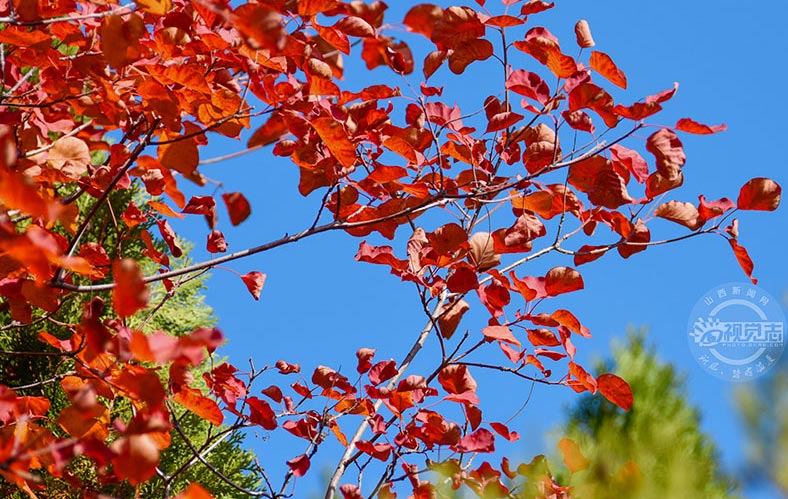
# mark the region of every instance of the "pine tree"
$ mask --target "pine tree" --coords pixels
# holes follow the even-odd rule
[[[627,499],[690,498],[719,499],[737,497],[732,481],[721,473],[714,444],[700,429],[700,414],[687,400],[684,378],[671,365],[660,360],[652,348],[646,345],[644,332],[630,334],[625,345],[614,345],[612,365],[599,365],[599,369],[616,373],[628,381],[634,393],[634,406],[627,413],[599,396],[583,396],[570,411],[569,419],[560,433],[576,443],[588,462],[587,468],[570,475],[565,470],[559,479],[560,483],[571,483],[574,489],[573,497],[593,499]]]
[[[736,404],[747,435],[746,462],[744,475],[747,482],[757,486],[765,484],[773,485],[783,497],[788,497],[788,359],[784,355],[776,370],[752,383],[739,387],[735,392]],[[783,301],[788,304],[788,293]]]
[[[161,479],[150,480],[136,491],[126,484],[107,486],[95,480],[94,465],[87,460],[76,459],[69,467],[69,474],[60,479],[41,473],[40,478],[45,484],[46,497],[67,498],[88,497],[101,493],[114,497],[162,498],[174,495],[196,480],[217,498],[244,498],[249,496],[229,484],[194,456],[193,448],[206,452],[208,436],[222,435],[202,457],[213,468],[230,481],[246,490],[260,490],[262,481],[256,470],[254,453],[243,448],[244,434],[215,426],[180,407],[174,408],[185,438],[173,430],[171,445],[162,452],[159,468],[164,474],[171,474],[183,467],[166,489]],[[20,395],[43,396],[50,400],[51,431],[62,431],[56,424],[58,414],[69,402],[59,382],[73,369],[73,361],[49,348],[37,338],[42,330],[61,338],[69,337],[71,332],[59,325],[78,322],[85,302],[92,299],[93,295],[64,303],[52,314],[33,309],[34,316],[40,316],[40,320],[23,327],[11,321],[8,302],[0,303],[0,357],[4,365],[0,373],[0,384],[13,389]],[[187,334],[197,328],[214,325],[216,321],[213,311],[205,302],[203,292],[207,275],[203,274],[179,282],[177,293],[169,294],[161,283],[151,286],[151,310],[142,311],[129,321],[129,326],[146,332],[162,331],[175,336]],[[114,191],[110,197],[108,205],[99,211],[91,228],[85,235],[84,242],[102,242],[103,247],[117,247],[120,255],[109,255],[111,259],[121,256],[143,261],[144,244],[138,237],[139,231],[150,226],[127,227],[118,231],[105,229],[110,224],[124,224],[118,218],[135,194],[136,186],[126,191]],[[132,413],[130,404],[116,401],[109,417],[127,421]],[[0,497],[24,499],[26,495],[0,478]],[[207,363],[192,370],[195,379],[200,380],[204,372],[212,367]],[[173,263],[180,266],[188,264],[188,247],[184,247],[184,255]],[[156,272],[156,263],[147,259],[145,271]],[[119,233],[126,234],[122,241],[106,241]],[[157,240],[153,243],[162,251],[165,247],[165,242]],[[109,302],[109,293],[105,293],[104,300]]]

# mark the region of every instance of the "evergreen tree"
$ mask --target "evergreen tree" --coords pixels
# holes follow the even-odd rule
[[[686,498],[722,499],[736,496],[732,482],[721,473],[714,444],[700,429],[700,414],[687,402],[684,379],[670,364],[660,361],[652,348],[645,344],[645,333],[630,333],[626,345],[614,345],[612,365],[599,365],[600,370],[613,372],[627,380],[633,390],[634,404],[630,412],[623,411],[600,396],[583,396],[570,411],[569,420],[559,433],[574,441],[588,462],[586,468],[571,475],[564,471],[558,482],[571,484],[574,489],[573,497],[592,499],[629,499]]]
[[[757,486],[767,483],[773,485],[783,497],[788,497],[788,358],[784,355],[775,371],[753,383],[738,387],[735,393],[737,406],[744,425],[747,437],[746,462],[744,475],[747,482]],[[783,301],[788,304],[788,293]]]
[[[174,409],[184,436],[173,430],[171,445],[161,453],[159,469],[168,476],[183,468],[166,488],[162,479],[152,479],[136,491],[126,484],[107,486],[95,480],[95,471],[90,461],[77,459],[69,466],[69,472],[78,482],[68,476],[57,478],[42,473],[40,478],[46,484],[44,497],[63,498],[89,497],[101,493],[114,497],[161,498],[176,494],[193,481],[197,481],[217,498],[244,498],[249,496],[226,482],[215,471],[242,488],[248,490],[259,490],[263,481],[256,471],[254,453],[242,447],[244,435],[237,431],[230,431],[225,427],[217,427],[176,405]],[[58,415],[69,402],[59,382],[75,367],[73,361],[38,340],[38,333],[43,330],[59,338],[67,338],[73,333],[60,325],[79,321],[85,303],[95,296],[91,295],[63,303],[56,311],[47,314],[40,310],[33,310],[33,316],[41,319],[24,326],[14,323],[10,316],[8,302],[0,303],[0,357],[4,365],[0,373],[0,384],[16,390],[19,395],[42,396],[50,400],[51,431],[62,432],[56,423]],[[129,326],[147,332],[162,331],[175,336],[187,334],[197,328],[216,324],[213,311],[204,301],[205,274],[180,281],[176,293],[169,294],[161,283],[151,285],[150,308],[139,313],[129,321]],[[119,230],[105,230],[109,224],[123,224],[118,216],[133,197],[136,188],[123,191],[113,191],[107,206],[100,209],[83,242],[100,242],[104,247],[117,248],[117,254],[108,256],[112,259],[122,256],[145,262],[145,272],[154,273],[157,265],[141,256],[145,246],[139,237],[139,232],[149,226],[123,227]],[[129,421],[132,408],[127,402],[117,399],[112,406],[110,418]],[[23,498],[28,497],[16,487],[0,480],[0,497]],[[211,364],[207,363],[192,370],[195,380],[199,380]],[[188,265],[188,248],[184,247],[184,255],[173,263],[179,266]],[[192,447],[202,452],[201,456],[214,470],[195,457]],[[162,251],[166,245],[158,240],[153,243]],[[123,234],[120,241],[107,241],[107,238],[117,238],[116,234]],[[109,303],[109,293],[105,293],[104,300]]]

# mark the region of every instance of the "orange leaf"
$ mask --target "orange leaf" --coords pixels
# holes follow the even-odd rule
[[[264,284],[266,278],[266,274],[263,274],[257,271],[254,271],[247,274],[241,276],[242,279],[249,291],[255,299],[255,300],[259,300],[260,294]]]
[[[592,51],[589,63],[590,67],[612,83],[623,89],[627,89],[627,80],[625,75],[615,64],[609,56],[605,53],[597,51]]]
[[[617,375],[610,373],[606,373],[597,377],[597,386],[600,393],[611,402],[617,405],[626,411],[630,410],[633,404],[633,396],[632,391],[628,383]]]
[[[187,488],[175,497],[174,499],[213,499],[213,496],[200,485],[196,482],[190,484]]]
[[[143,280],[143,275],[140,266],[135,260],[128,258],[124,258],[113,263],[112,270],[115,282],[115,286],[112,293],[112,302],[115,312],[122,317],[128,317],[146,306],[149,298],[149,292]]]
[[[351,16],[344,16],[332,27],[348,35],[361,38],[374,37],[376,33],[375,29],[366,21],[359,17]]]
[[[751,210],[772,211],[776,210],[779,205],[781,196],[781,186],[769,178],[754,178],[750,180],[741,188],[737,202],[737,208],[745,210]]]
[[[158,159],[162,165],[172,170],[180,172],[186,176],[192,175],[197,167],[199,162],[199,153],[196,141],[192,138],[180,138],[176,137],[174,142],[163,144],[158,147]]]
[[[226,205],[232,225],[238,225],[248,218],[251,213],[251,208],[249,203],[242,193],[238,192],[233,192],[229,193],[223,193],[222,197]]]
[[[115,15],[107,16],[104,20],[100,29],[101,47],[104,56],[109,64],[115,69],[119,69],[141,57],[143,48],[139,40],[146,31],[146,27],[141,15],[132,12],[125,21],[121,16]]]
[[[331,153],[344,167],[351,167],[357,162],[356,149],[353,143],[349,140],[348,135],[343,125],[339,122],[332,118],[324,117],[312,121],[311,124]]]
[[[172,4],[170,0],[135,0],[138,5],[141,9],[146,11],[152,14],[159,15],[163,16],[171,10]]]
[[[137,485],[148,480],[155,474],[159,459],[160,452],[152,437],[148,434],[133,434],[127,437],[120,438],[112,443],[111,448],[114,454],[112,460],[114,472],[119,478],[126,479],[131,485]]]
[[[674,128],[677,130],[683,131],[688,133],[701,134],[711,134],[724,131],[728,128],[725,124],[711,126],[699,123],[689,118],[683,118],[678,120]]]
[[[588,459],[583,455],[578,445],[572,440],[568,438],[562,438],[558,444],[559,449],[562,453],[564,462],[572,473],[586,469],[588,467],[589,463]]]
[[[521,344],[516,338],[507,326],[493,325],[492,326],[488,326],[482,329],[482,333],[487,339],[501,341],[513,344],[520,348]]]
[[[198,390],[185,386],[181,386],[178,392],[176,392],[172,398],[178,403],[199,417],[210,422],[215,426],[219,426],[223,420],[223,413],[215,401],[205,396]]]

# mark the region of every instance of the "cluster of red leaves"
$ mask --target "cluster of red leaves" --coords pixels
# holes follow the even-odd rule
[[[378,497],[394,498],[393,478],[399,464],[415,498],[431,497],[432,487],[408,459],[440,448],[451,456],[432,468],[486,497],[504,497],[510,492],[501,477],[527,476],[530,464],[513,472],[505,460],[497,470],[487,462],[468,472],[467,455],[494,452],[496,438],[514,441],[519,436],[502,423],[484,420],[471,369],[489,368],[540,382],[601,394],[625,410],[633,405],[627,382],[610,373],[594,376],[575,362],[575,340],[591,335],[570,310],[549,310],[549,298],[583,289],[583,279],[577,269],[558,265],[542,275],[528,275],[523,266],[551,250],[571,254],[575,268],[615,250],[625,259],[656,243],[647,224],[657,217],[681,224],[693,233],[723,235],[749,278],[754,264],[738,241],[737,220],[723,226],[735,210],[776,210],[781,188],[769,179],[755,178],[742,187],[737,200],[661,201],[663,196],[682,185],[686,158],[678,133],[709,134],[725,129],[682,119],[672,127],[653,125],[641,151],[621,145],[674,96],[677,86],[629,105],[616,103],[604,84],[627,88],[627,77],[608,54],[592,49],[586,63],[569,56],[549,30],[533,25],[532,17],[554,5],[541,1],[503,0],[504,13],[492,16],[470,7],[415,6],[404,16],[404,27],[430,47],[420,67],[425,80],[408,100],[399,88],[377,83],[355,92],[343,88],[344,60],[357,44],[367,69],[386,67],[406,79],[418,64],[407,43],[386,35],[384,2],[324,0],[262,0],[234,5],[224,1],[137,0],[135,8],[108,3],[23,0],[0,3],[3,83],[0,106],[0,294],[17,326],[44,319],[78,293],[112,290],[110,311],[100,297],[85,302],[83,315],[65,339],[41,331],[39,339],[74,365],[74,373],[59,381],[71,404],[54,415],[48,400],[0,386],[0,474],[33,496],[38,485],[29,470],[44,469],[78,487],[77,478],[63,471],[75,455],[92,459],[103,480],[141,484],[154,475],[159,455],[171,442],[173,402],[218,426],[227,414],[268,431],[282,429],[307,442],[307,451],[287,461],[292,477],[306,474],[315,451],[330,432],[348,449],[330,484],[336,486],[348,464],[363,456],[391,463],[380,482]],[[374,361],[374,351],[360,349],[357,383],[329,367],[316,367],[310,380],[293,381],[290,396],[273,384],[254,397],[238,369],[224,363],[206,374],[207,394],[194,387],[190,371],[223,341],[219,331],[203,328],[181,337],[130,329],[126,320],[149,307],[149,282],[163,281],[169,292],[177,292],[175,277],[331,230],[394,239],[404,225],[412,229],[403,250],[361,242],[356,259],[389,267],[393,275],[416,284],[443,352],[428,376],[406,373],[408,362]],[[178,183],[184,179],[204,186],[199,156],[211,133],[236,139],[262,115],[247,143],[249,149],[267,146],[300,169],[299,193],[322,192],[327,224],[185,269],[173,269],[170,260],[184,253],[168,218],[202,214],[209,227],[206,250],[217,255],[228,251],[219,218],[226,212],[232,226],[244,222],[253,210],[241,192],[185,197]],[[425,84],[446,65],[456,75],[490,62],[497,50],[509,64],[500,88],[476,104],[481,117],[441,100],[442,88]],[[111,191],[128,189],[133,181],[143,186],[148,197],[128,204],[115,220],[115,248],[82,238]],[[595,138],[596,129],[619,129],[619,139],[583,152],[566,150],[558,135],[567,131]],[[119,250],[132,236],[144,241],[144,255],[162,270],[144,277],[140,262],[122,257]],[[465,335],[456,334],[464,314],[476,305],[490,314],[486,325]],[[348,439],[337,421],[358,415],[371,433]],[[448,212],[455,217],[428,230],[414,225],[419,214]],[[508,205],[510,212],[490,219],[490,232],[477,231],[485,206]],[[111,416],[112,402],[122,397],[132,402],[135,415],[126,422]],[[259,299],[266,275],[254,270],[241,278],[255,299]],[[570,471],[582,469],[582,458],[570,442],[560,446]],[[587,22],[576,25],[577,43],[584,50],[595,46]],[[545,475],[539,494],[560,498],[569,493]],[[465,362],[464,357],[491,344],[494,355],[490,363]],[[571,250],[563,245],[571,235],[596,238]],[[283,376],[300,373],[300,366],[281,361],[275,366]],[[454,421],[438,410],[456,403],[463,419]],[[363,497],[358,485],[338,487],[345,498]],[[168,250],[159,250],[149,229],[155,225]],[[208,497],[196,484],[181,497]],[[516,41],[496,49],[500,32]],[[82,210],[75,201],[84,196],[92,201]],[[548,238],[547,220],[559,221]],[[307,407],[317,398],[322,412]],[[253,110],[252,96],[264,109]],[[478,344],[465,346],[469,334]]]

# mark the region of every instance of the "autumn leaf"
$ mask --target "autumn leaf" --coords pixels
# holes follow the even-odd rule
[[[249,291],[251,293],[255,300],[259,300],[260,295],[267,275],[257,271],[252,271],[252,272],[242,275],[241,278]]]
[[[143,276],[142,271],[138,263],[134,259],[125,258],[120,260],[115,261],[112,266],[112,273],[115,283],[112,294],[112,302],[115,312],[122,317],[128,317],[146,306],[150,293],[143,280]]]
[[[482,329],[482,334],[489,340],[495,340],[510,343],[520,348],[521,344],[513,334],[509,328],[505,326],[495,325],[491,325]]]
[[[630,410],[633,404],[633,396],[632,391],[628,383],[618,376],[611,373],[606,373],[597,377],[597,386],[600,393],[611,402],[627,411]]]
[[[138,6],[143,10],[152,14],[162,16],[166,14],[171,10],[172,6],[171,0],[135,0]]]
[[[781,194],[781,186],[769,178],[753,178],[743,185],[738,196],[737,205],[738,209],[749,210],[774,211],[779,206]]]
[[[222,199],[223,199],[228,211],[232,225],[236,226],[238,225],[248,218],[251,213],[251,208],[249,203],[243,194],[239,192],[232,192],[228,193],[222,193]]]
[[[206,397],[198,390],[183,385],[173,396],[173,400],[201,418],[210,422],[215,426],[220,426],[224,418],[223,414],[216,402]]]
[[[627,80],[625,74],[620,70],[606,53],[597,51],[592,51],[589,63],[590,67],[610,82],[623,89],[627,89]]]
[[[705,125],[688,118],[683,118],[678,120],[674,128],[674,129],[689,133],[698,134],[712,134],[727,130],[727,126],[725,124],[717,125]]]
[[[571,473],[574,473],[588,468],[590,462],[582,453],[577,443],[568,438],[564,437],[558,443],[558,447],[562,454],[564,462]]]
[[[348,135],[341,123],[332,118],[324,117],[311,121],[311,125],[316,131],[331,153],[344,167],[351,167],[357,162],[355,145],[348,139]]]
[[[746,248],[738,244],[737,240],[733,238],[727,240],[728,241],[740,266],[747,276],[755,286],[759,281],[751,276],[754,269],[754,264]]]
[[[656,160],[657,170],[666,180],[670,181],[677,178],[686,161],[686,156],[681,142],[673,131],[666,128],[662,128],[648,137],[646,145],[647,150],[655,156]]]
[[[310,467],[310,458],[305,454],[303,454],[286,462],[288,466],[293,472],[293,476],[300,477],[304,476]]]
[[[467,366],[454,364],[444,367],[440,372],[438,376],[438,380],[442,387],[450,394],[460,394],[468,391],[475,392],[477,387],[477,383],[468,371]]]
[[[494,435],[488,430],[481,428],[463,437],[454,447],[456,451],[465,453],[478,452],[487,453],[494,452]]]
[[[669,220],[682,225],[692,230],[697,230],[703,226],[704,222],[697,208],[692,204],[687,202],[671,201],[658,206],[655,212],[656,216]]]
[[[588,22],[584,19],[577,22],[574,28],[577,44],[582,48],[589,48],[595,46],[594,40],[592,36]]]
[[[545,288],[549,296],[554,296],[579,290],[584,288],[584,282],[579,272],[569,267],[555,267],[548,272],[545,277]]]

